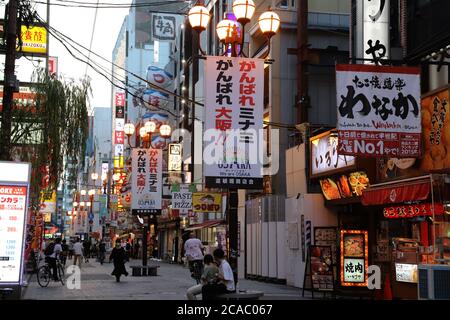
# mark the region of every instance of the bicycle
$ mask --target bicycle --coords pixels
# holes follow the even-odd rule
[[[203,272],[203,262],[204,261],[200,260],[189,261],[189,268],[191,273],[191,277],[196,280],[196,283],[199,284],[201,283],[201,276]]]
[[[37,277],[38,284],[42,287],[47,287],[53,277],[52,267],[49,263],[47,260],[44,265],[38,268]],[[58,278],[62,285],[66,284],[65,283],[65,273],[64,268],[59,259],[56,259]]]

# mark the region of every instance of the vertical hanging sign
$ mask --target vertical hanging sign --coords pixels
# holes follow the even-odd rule
[[[132,214],[161,214],[162,194],[162,151],[159,149],[145,149],[135,148],[132,152],[132,202],[131,206],[132,210]]]
[[[208,56],[205,65],[205,126],[203,160],[207,187],[212,187],[250,189],[262,189],[263,183],[261,159],[262,153],[261,140],[263,120],[264,60],[260,59],[237,58]]]
[[[390,55],[389,27],[390,19],[390,0],[362,0],[357,2],[357,25],[356,38],[357,57],[367,59],[373,61],[366,61],[366,64],[371,64],[375,62],[377,64],[383,64],[383,60],[389,59]]]

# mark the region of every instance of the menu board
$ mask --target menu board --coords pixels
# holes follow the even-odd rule
[[[402,282],[417,283],[418,281],[418,265],[416,264],[405,264],[395,263],[396,273],[396,281]]]
[[[368,277],[367,273],[368,265],[368,232],[363,230],[341,230],[340,248],[341,250],[341,286],[366,286]]]
[[[313,289],[320,291],[334,291],[334,282],[332,262],[332,252],[330,246],[325,246],[312,245],[310,248],[310,264],[311,276]]]
[[[332,261],[333,265],[335,265],[337,261],[337,228],[335,227],[315,227],[314,230],[314,244],[320,246],[329,246],[331,247],[332,255]]]
[[[360,171],[358,172],[354,172],[347,175],[342,175],[338,177],[333,178],[329,178],[323,179],[319,181],[321,186],[322,191],[324,196],[327,200],[335,200],[343,198],[349,198],[362,195],[362,191],[369,186],[369,179],[365,172]]]
[[[27,186],[14,186],[2,184],[0,187],[0,283],[18,283],[21,277],[22,249],[27,203]]]

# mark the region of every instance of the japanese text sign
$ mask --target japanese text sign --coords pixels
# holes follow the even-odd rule
[[[115,106],[118,107],[124,107],[125,105],[125,93],[123,92],[119,92],[115,93]]]
[[[221,212],[221,194],[217,193],[193,193],[192,198],[194,212],[205,212],[210,213],[217,212]]]
[[[154,39],[161,40],[169,40],[171,41],[176,39],[176,35],[177,19],[181,16],[172,14],[160,13],[152,13],[152,35]]]
[[[383,209],[383,214],[385,218],[389,218],[393,219],[398,218],[413,218],[419,216],[432,216],[434,210],[434,214],[440,215],[444,213],[444,206],[441,204],[435,203],[433,208],[433,204],[429,203],[423,203],[419,204],[415,204],[399,206],[395,206],[387,207]]]
[[[204,166],[207,187],[212,187],[250,189],[261,189],[263,184],[261,159],[262,151],[262,139],[264,83],[264,61],[260,59],[217,57],[208,56],[205,65],[205,103]]]
[[[334,136],[330,131],[318,136],[313,137],[310,139],[311,145],[311,177],[316,177],[324,175],[328,175],[333,172],[338,172],[355,165],[355,158],[351,156],[339,155],[337,150],[338,146],[337,132]]]
[[[391,0],[363,0],[357,2],[357,5],[362,5],[363,41],[363,48],[364,58],[373,60],[377,63],[384,63],[378,59],[388,59],[390,47],[389,36],[390,1]]]
[[[340,234],[341,264],[341,286],[367,286],[368,276],[368,232],[363,230],[341,230]]]
[[[125,134],[124,136],[124,131],[117,131],[116,129],[115,134],[115,144],[124,144],[124,140]]]
[[[21,34],[22,46],[21,51],[27,53],[32,53],[47,54],[47,31],[45,27],[35,26],[28,28],[22,24],[21,29]]]
[[[133,214],[157,214],[161,212],[162,198],[162,150],[158,149],[143,149],[135,148],[132,152],[132,189],[132,201],[131,206]]]
[[[168,171],[182,171],[182,145],[180,144],[169,144],[169,150],[168,167]]]
[[[28,189],[30,178],[31,165],[26,163],[0,162],[0,284],[22,284],[22,279],[24,264],[24,243],[26,231],[25,227],[27,218],[28,198]],[[15,179],[11,179],[11,174],[15,175]]]
[[[44,213],[55,213],[56,211],[56,203],[57,201],[56,190],[44,190],[40,192],[40,207],[39,212]]]
[[[418,68],[404,67],[383,67],[368,65],[336,65],[336,71],[338,134],[338,153],[342,155],[359,155],[369,157],[380,157],[384,156],[401,157],[420,157],[421,151],[420,73]]]

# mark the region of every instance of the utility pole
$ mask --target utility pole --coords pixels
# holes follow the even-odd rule
[[[10,160],[11,146],[12,107],[13,95],[14,89],[16,85],[15,69],[16,51],[17,21],[18,5],[18,1],[14,0],[10,0],[5,9],[6,29],[6,48],[5,61],[4,78],[3,101],[3,109],[1,115],[0,151],[0,160]]]
[[[297,122],[300,124],[308,121],[309,96],[308,93],[307,65],[308,53],[308,0],[299,0],[297,3],[297,79]]]

